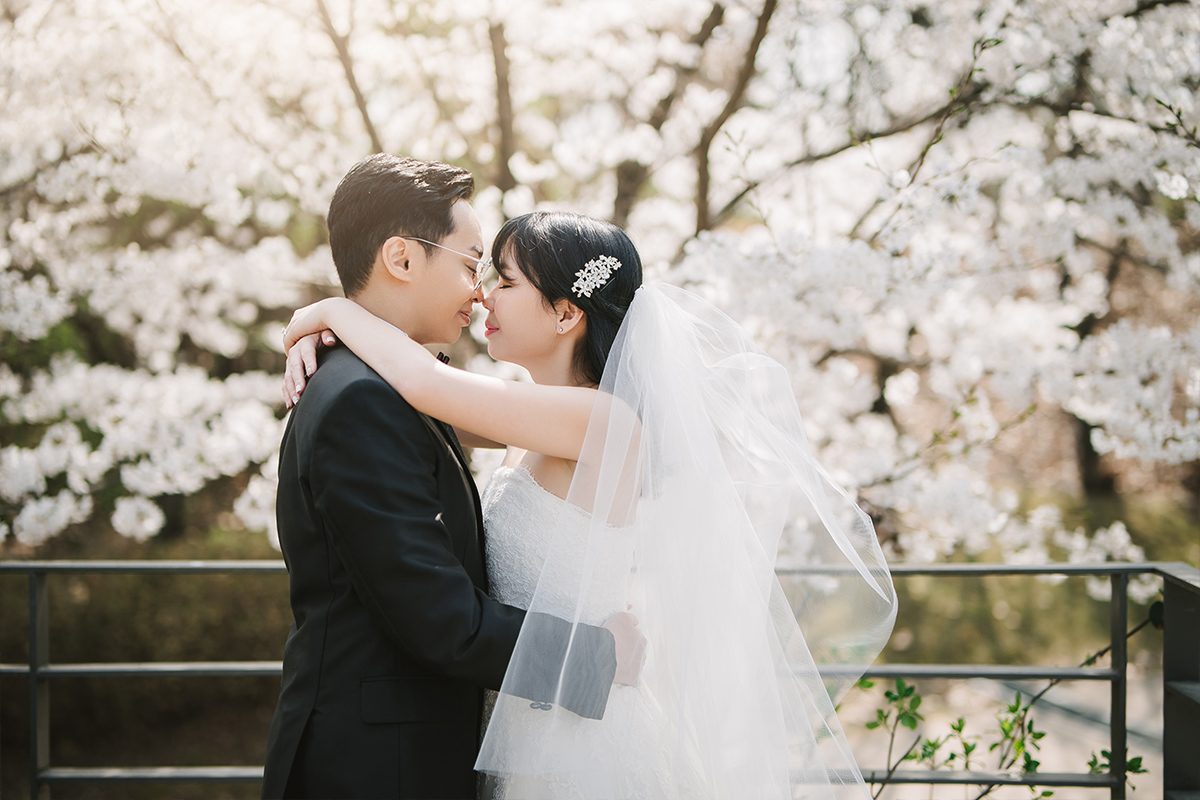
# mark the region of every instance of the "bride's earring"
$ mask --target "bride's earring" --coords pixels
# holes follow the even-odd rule
[[[562,327],[560,325],[557,330],[560,334],[564,332]]]

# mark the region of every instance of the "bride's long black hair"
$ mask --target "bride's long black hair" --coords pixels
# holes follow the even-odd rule
[[[509,245],[517,267],[551,307],[560,300],[569,300],[585,313],[586,328],[575,354],[574,365],[577,379],[589,385],[599,385],[613,341],[638,288],[643,280],[640,256],[626,232],[610,222],[562,211],[537,211],[514,218],[505,223],[492,242],[492,258],[499,271],[502,265],[501,255]],[[572,288],[585,264],[601,256],[611,256],[622,263],[602,286],[592,291],[590,296],[578,296]]]

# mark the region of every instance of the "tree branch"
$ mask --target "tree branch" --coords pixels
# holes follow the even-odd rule
[[[355,102],[371,142],[374,153],[384,152],[384,148],[374,125],[369,115],[365,100],[356,78],[353,63],[348,48],[348,37],[339,34],[335,29],[324,0],[316,0],[317,9],[323,28],[334,45],[348,83],[354,96]]]
[[[515,144],[513,112],[510,84],[510,63],[507,56],[505,34],[503,24],[499,22],[492,22],[489,27],[489,33],[496,77],[497,123],[499,133],[499,147],[497,159],[496,187],[503,193],[512,189],[517,185],[509,164],[515,152]]]
[[[1142,126],[1156,133],[1165,133],[1179,137],[1193,147],[1200,147],[1200,140],[1177,122],[1164,125],[1157,125],[1148,121],[1120,115],[1101,108],[1085,106],[1082,102],[1067,101],[1055,102],[1043,99],[1023,99],[1015,101],[1003,96],[995,102],[1017,109],[1045,108],[1051,111],[1057,116],[1062,117],[1071,112],[1082,112],[1096,116]],[[1166,104],[1166,109],[1174,115],[1176,110]],[[1165,105],[1161,101],[1155,100],[1161,105]],[[1177,115],[1176,119],[1182,121]]]
[[[714,120],[702,131],[695,153],[697,162],[696,219],[696,233],[708,230],[712,225],[708,194],[710,181],[709,152],[713,141],[723,126],[742,104],[747,86],[754,74],[757,55],[768,29],[770,21],[778,5],[777,0],[765,0],[757,22],[756,29],[746,52],[741,68],[724,107]]]
[[[1136,18],[1153,9],[1162,6],[1188,4],[1192,0],[1139,0],[1136,7],[1122,16],[1129,18]]]
[[[4,200],[17,194],[28,187],[34,185],[42,174],[54,170],[78,156],[102,151],[99,146],[90,136],[87,144],[71,149],[64,148],[63,152],[55,159],[36,167],[31,173],[6,186],[0,186],[0,200]]]
[[[728,218],[747,196],[771,180],[779,177],[788,170],[826,160],[867,142],[904,133],[939,118],[955,105],[957,101],[953,99],[944,105],[927,113],[901,121],[881,130],[851,136],[846,142],[825,151],[805,155],[787,162],[778,170],[774,171],[770,179],[750,181],[729,200],[713,218],[713,224],[719,224]]]
[[[638,196],[650,174],[650,166],[631,159],[620,163],[616,168],[617,190],[614,205],[613,222],[621,227],[625,226]],[[672,108],[687,86],[694,78],[699,69],[700,59],[698,58],[693,66],[674,65],[675,80],[669,92],[659,100],[646,123],[657,132],[662,128],[669,116]],[[699,30],[689,38],[689,44],[702,49],[706,45],[723,19],[725,8],[720,2],[713,4],[709,14]]]

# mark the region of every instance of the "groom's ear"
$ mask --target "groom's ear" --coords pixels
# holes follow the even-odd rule
[[[387,238],[381,247],[378,255],[376,265],[385,270],[393,279],[404,282],[412,281],[411,259],[414,254],[414,244],[408,240],[398,236]]]

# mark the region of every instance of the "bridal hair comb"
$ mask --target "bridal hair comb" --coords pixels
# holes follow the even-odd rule
[[[613,256],[603,255],[588,261],[581,270],[576,273],[577,279],[571,288],[578,298],[585,296],[590,298],[593,291],[604,286],[609,279],[612,273],[621,267],[621,262]]]

